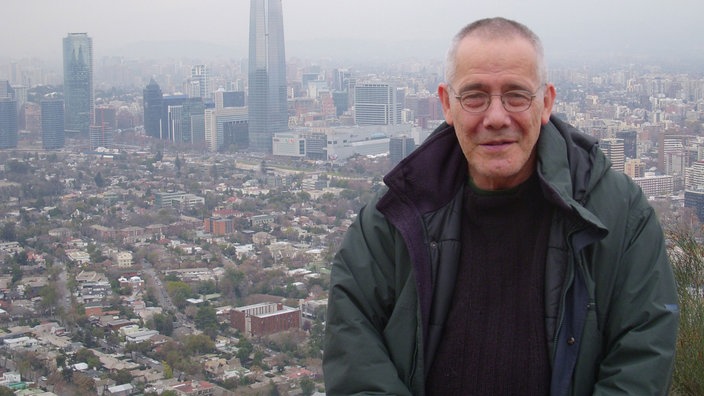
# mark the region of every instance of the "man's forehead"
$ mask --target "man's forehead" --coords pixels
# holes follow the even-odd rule
[[[481,76],[514,76],[519,80],[531,80],[538,79],[538,56],[531,43],[527,40],[520,37],[516,37],[505,39],[497,39],[483,40],[477,37],[467,37],[460,43],[455,59],[456,78],[463,80],[473,80],[472,76],[476,75],[478,80],[482,80]]]

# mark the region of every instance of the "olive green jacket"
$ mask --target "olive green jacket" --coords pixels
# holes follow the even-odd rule
[[[678,317],[676,288],[667,258],[662,229],[640,189],[624,175],[610,169],[610,164],[593,140],[553,117],[542,129],[538,144],[538,172],[545,198],[555,207],[550,233],[546,263],[545,306],[546,337],[550,350],[552,372],[551,395],[666,395],[673,366]],[[425,377],[441,338],[445,317],[450,307],[460,249],[460,224],[463,190],[467,183],[467,166],[452,127],[444,124],[423,144],[384,178],[387,186],[374,201],[361,210],[333,262],[323,363],[327,395],[375,394],[418,395],[425,394]]]

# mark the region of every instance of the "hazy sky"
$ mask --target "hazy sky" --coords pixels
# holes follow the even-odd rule
[[[598,51],[603,54],[628,52],[665,53],[674,56],[704,52],[704,3],[700,0],[481,0],[283,0],[285,37],[287,42],[287,57],[299,56],[306,43],[316,42],[321,56],[327,51],[344,51],[352,57],[367,50],[366,45],[352,45],[347,39],[373,40],[381,44],[391,44],[387,51],[408,54],[417,49],[424,56],[443,56],[448,40],[461,26],[477,18],[500,15],[518,20],[526,24],[543,38],[547,55]],[[232,57],[246,57],[249,16],[249,0],[242,0],[4,0],[0,8],[3,16],[0,25],[0,58],[36,56],[43,58],[60,58],[61,40],[69,32],[87,32],[93,39],[96,58],[117,53],[138,42],[156,42],[186,40],[217,44],[234,49]]]

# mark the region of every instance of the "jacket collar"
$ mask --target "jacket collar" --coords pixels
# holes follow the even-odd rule
[[[598,218],[583,206],[590,191],[610,166],[602,152],[598,149],[597,140],[581,133],[575,128],[551,115],[550,121],[541,128],[541,133],[537,144],[538,154],[537,170],[542,183],[545,197],[554,204],[570,212],[575,212],[583,221],[592,225],[601,234],[606,233],[606,228]],[[442,123],[423,144],[401,162],[385,176],[384,181],[393,196],[415,207],[420,214],[434,211],[446,205],[466,183],[468,175],[467,162],[457,141],[454,128],[446,123]],[[388,192],[379,204],[385,206],[390,204]]]

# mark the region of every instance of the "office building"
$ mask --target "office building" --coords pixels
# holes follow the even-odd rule
[[[89,127],[93,125],[94,105],[93,76],[93,54],[92,39],[85,33],[70,33],[63,40],[63,55],[65,123],[66,134],[71,137],[88,136]]]
[[[600,140],[600,147],[606,156],[611,160],[612,164],[612,168],[620,172],[624,172],[625,161],[624,148],[624,143],[623,139],[613,138],[606,138]]]
[[[704,191],[704,161],[695,161],[692,165],[687,171],[687,183],[686,188],[689,190],[693,190]]]
[[[204,218],[204,232],[218,236],[222,236],[234,233],[236,231],[234,218],[232,216],[228,217],[217,217]]]
[[[697,217],[700,222],[704,222],[704,191],[700,190],[699,191],[695,191],[685,190],[685,202],[684,206],[687,208],[693,208],[696,213]]]
[[[335,69],[333,72],[333,84],[332,88],[336,91],[348,91],[348,84],[351,77],[351,73],[346,69]]]
[[[280,303],[261,303],[247,306],[238,307],[232,310],[230,319],[232,327],[240,331],[245,337],[262,336],[268,335],[287,330],[299,328],[301,313],[300,309],[286,306]]]
[[[0,98],[11,98],[16,99],[15,96],[15,91],[13,87],[11,85],[9,81],[5,80],[0,80]]]
[[[391,137],[389,143],[389,157],[391,165],[393,166],[397,165],[400,161],[410,154],[415,148],[415,142],[412,137],[401,135],[403,136]]]
[[[646,176],[638,178],[633,178],[634,182],[640,187],[646,197],[671,196],[674,191],[674,180],[673,176],[667,175],[657,175],[646,173]]]
[[[94,150],[98,148],[111,148],[113,139],[113,129],[106,123],[100,125],[91,125],[89,128],[89,137],[90,149]]]
[[[213,97],[216,109],[219,109],[235,107],[245,107],[245,91],[226,91],[221,89],[214,92]]]
[[[639,159],[630,159],[625,162],[624,171],[625,174],[632,178],[643,177],[645,176],[646,166],[645,162]]]
[[[143,91],[144,113],[144,127],[146,135],[156,138],[163,139],[162,134],[162,124],[161,119],[163,112],[163,94],[159,86],[153,78],[152,78],[149,83]]]
[[[637,131],[633,130],[631,131],[622,131],[616,132],[615,137],[623,140],[624,144],[624,154],[626,158],[633,159],[638,158],[637,148],[638,142],[637,136],[638,137]]]
[[[173,113],[173,109],[169,109],[172,107],[180,107],[188,100],[188,96],[179,94],[180,95],[164,95],[162,102],[161,129],[160,139],[173,140],[174,134],[174,126],[170,122],[170,112]]]
[[[288,130],[288,115],[286,73],[282,7],[281,0],[250,0],[249,71],[249,94],[248,98],[249,118],[249,149],[255,152],[272,153],[272,136],[278,132],[284,132]]]
[[[194,83],[193,85],[198,87],[198,91],[194,93],[191,97],[199,97],[205,99],[210,99],[211,93],[208,69],[206,65],[194,65],[191,69],[191,82]]]
[[[241,150],[246,149],[249,143],[247,107],[229,107],[221,109],[205,109],[204,124],[204,135],[205,145],[208,150],[213,152],[225,150]]]
[[[58,149],[63,148],[65,143],[64,124],[64,101],[59,99],[52,99],[50,100],[42,100],[40,104],[41,108],[42,142],[43,149]]]
[[[403,97],[403,91],[396,89],[392,84],[386,83],[358,83],[355,88],[354,104],[355,112],[355,124],[362,126],[367,125],[397,125],[401,124],[401,110],[404,102]]]
[[[17,102],[14,98],[6,97],[0,97],[0,149],[13,148],[17,148],[18,136],[18,125]]]
[[[306,157],[306,140],[301,134],[290,132],[278,133],[273,136],[273,155],[279,156],[298,157]]]

